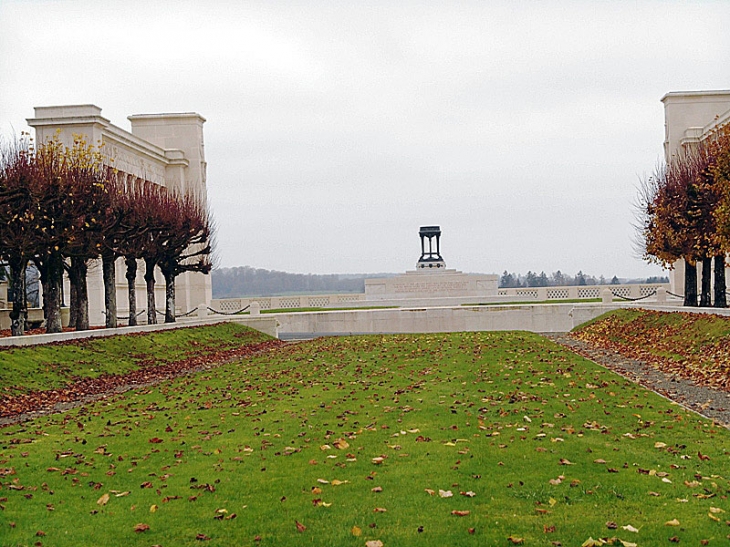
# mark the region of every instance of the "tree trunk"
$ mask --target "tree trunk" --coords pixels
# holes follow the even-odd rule
[[[714,256],[714,307],[719,308],[723,308],[727,307],[726,292],[725,263],[725,254]]]
[[[73,272],[71,268],[68,268],[68,274],[70,283],[69,304],[69,326],[75,328],[77,323],[79,302],[78,299],[78,287],[76,277],[76,272]]]
[[[711,307],[711,292],[712,288],[711,284],[712,264],[712,257],[706,257],[702,259],[702,273],[701,284],[700,307]]]
[[[176,321],[175,314],[175,275],[168,272],[163,272],[166,284],[166,298],[165,319],[165,323],[173,323]]]
[[[126,277],[128,285],[128,295],[129,313],[128,326],[137,326],[136,297],[136,286],[137,264],[136,258],[130,257],[125,257],[126,271]]]
[[[61,254],[56,251],[50,254],[47,258],[45,281],[43,282],[44,292],[44,299],[46,318],[46,333],[55,333],[62,332],[61,311],[61,300],[63,276],[63,262]]]
[[[115,257],[112,255],[106,255],[102,257],[102,263],[104,290],[105,310],[105,324],[106,328],[115,328],[118,326],[117,315],[116,289],[115,264]]]
[[[89,330],[89,309],[87,280],[88,266],[85,259],[72,256],[69,271],[69,275],[72,287],[75,287],[75,295],[76,293],[75,303],[72,301],[72,309],[75,309],[75,322],[69,324],[77,330]]]
[[[684,306],[697,306],[697,271],[696,264],[691,264],[685,259],[685,291]]]
[[[46,295],[48,294],[47,277],[48,279],[47,269],[43,263],[39,260],[34,260],[35,265],[38,270],[39,274],[40,289],[41,295],[39,295],[39,300],[42,300],[43,317],[45,321],[48,315],[47,310]]]
[[[152,260],[145,258],[145,273],[144,278],[146,282],[147,302],[147,324],[157,324],[156,309],[154,288],[155,284],[154,274],[155,262]]]
[[[14,336],[20,336],[24,335],[27,316],[26,285],[26,277],[25,273],[28,261],[24,259],[9,260],[11,282],[13,298],[12,309],[10,313],[11,325],[11,334]]]

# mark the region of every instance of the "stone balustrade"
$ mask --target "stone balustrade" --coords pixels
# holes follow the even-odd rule
[[[515,297],[516,301],[527,300],[531,301],[588,300],[601,298],[603,289],[609,289],[613,295],[629,299],[638,299],[653,295],[659,287],[669,290],[669,283],[652,284],[604,285],[542,287],[498,288],[498,297]],[[210,308],[223,313],[232,313],[245,308],[256,301],[262,310],[312,308],[362,307],[367,295],[356,293],[337,294],[257,297],[213,299]],[[466,297],[463,303],[478,303],[479,298]],[[377,306],[378,300],[371,300],[372,305]]]
[[[669,283],[657,283],[653,284],[600,285],[564,286],[538,287],[498,288],[498,296],[513,296],[521,298],[527,297],[532,300],[539,301],[562,300],[585,300],[601,298],[603,289],[609,289],[614,296],[630,299],[639,299],[654,294],[657,289],[661,287],[667,291],[671,289]]]
[[[257,302],[262,310],[309,308],[346,307],[355,302],[365,301],[365,294],[357,293],[343,293],[339,294],[311,295],[256,297],[239,298],[211,299],[211,308],[219,312],[230,313],[240,310],[248,306],[253,302]]]

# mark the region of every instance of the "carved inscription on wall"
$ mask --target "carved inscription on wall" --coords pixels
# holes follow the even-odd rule
[[[442,281],[440,282],[430,282],[393,283],[392,288],[393,292],[398,293],[436,292],[465,291],[469,290],[469,281]]]

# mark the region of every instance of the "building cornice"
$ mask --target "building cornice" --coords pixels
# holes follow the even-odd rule
[[[723,100],[730,100],[730,90],[712,90],[708,91],[675,91],[666,93],[661,99],[662,104],[670,100],[684,100],[696,102],[698,99],[705,98],[710,99],[715,98]]]
[[[54,107],[35,107],[37,117],[25,120],[30,126],[36,128],[49,126],[53,127],[87,125],[95,125],[100,127],[105,146],[122,146],[165,165],[179,165],[188,166],[190,162],[186,159],[183,151],[175,149],[164,149],[112,124],[109,120],[100,115],[101,109],[92,104],[87,105],[70,105]],[[130,116],[129,119],[156,119],[173,117],[192,118],[205,121],[200,115],[193,113],[167,115],[146,115]]]
[[[167,120],[178,119],[192,121],[196,121],[201,124],[205,123],[207,120],[197,113],[193,112],[188,112],[184,113],[169,113],[147,114],[139,114],[131,115],[126,118],[132,122],[157,121],[162,119]]]

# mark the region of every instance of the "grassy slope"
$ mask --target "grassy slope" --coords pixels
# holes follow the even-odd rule
[[[363,546],[367,540],[381,540],[385,547],[413,545],[509,545],[508,537],[523,538],[525,545],[579,545],[589,537],[616,537],[643,545],[666,545],[672,536],[691,546],[705,538],[718,545],[727,533],[726,513],[711,513],[711,507],[728,511],[730,434],[536,335],[524,333],[465,333],[446,335],[379,336],[327,339],[298,344],[240,363],[121,396],[71,412],[0,430],[0,544],[5,545],[182,545],[200,545],[197,534],[211,539],[203,545],[282,545]],[[142,522],[151,528],[136,534],[132,528]],[[453,497],[440,498],[438,490],[452,491]],[[107,504],[98,504],[104,494],[111,494]],[[607,529],[606,521],[614,521],[619,529]],[[681,526],[664,525],[676,517]],[[470,511],[467,516],[451,515],[455,511]],[[632,524],[638,534],[621,528]]]
[[[29,347],[0,349],[0,391],[7,394],[25,393],[34,390],[50,389],[64,386],[75,379],[83,377],[96,377],[104,373],[121,374],[145,366],[174,361],[195,355],[203,355],[269,339],[267,335],[233,323],[222,323],[209,326],[168,330],[151,333],[106,337]]]
[[[645,310],[625,309],[607,313],[576,329],[573,336],[597,345],[614,349],[625,355],[652,363],[666,371],[686,376],[715,387],[730,388],[730,318],[707,314],[695,314],[683,312],[665,313]]]

